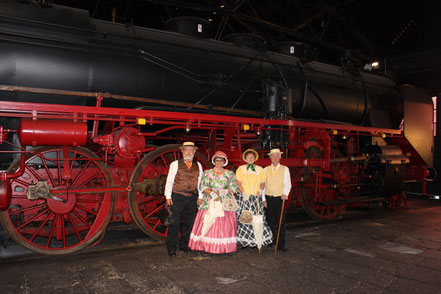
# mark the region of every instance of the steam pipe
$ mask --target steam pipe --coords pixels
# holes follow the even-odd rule
[[[26,157],[24,152],[21,153],[20,161],[20,165],[19,170],[14,173],[10,174],[6,172],[2,172],[1,175],[1,179],[2,181],[6,181],[10,179],[14,179],[19,177],[24,173],[25,167],[25,159]]]

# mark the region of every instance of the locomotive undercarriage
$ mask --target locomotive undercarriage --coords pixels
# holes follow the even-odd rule
[[[22,154],[2,176],[0,203],[4,203],[0,221],[12,238],[25,247],[44,254],[62,254],[72,252],[100,241],[109,222],[135,222],[144,232],[157,239],[165,239],[167,230],[156,215],[165,203],[163,191],[169,164],[180,157],[179,144],[190,139],[200,146],[196,156],[205,169],[212,167],[207,159],[218,149],[227,152],[232,170],[240,165],[242,150],[255,147],[261,155],[257,164],[265,166],[271,163],[265,155],[268,149],[261,146],[262,136],[281,132],[287,139],[282,162],[290,168],[293,184],[292,194],[287,204],[288,208],[301,207],[312,217],[319,220],[330,220],[340,217],[348,206],[379,202],[390,208],[396,207],[403,201],[402,184],[405,180],[404,170],[411,164],[398,147],[386,144],[390,139],[403,137],[400,130],[275,119],[264,119],[175,112],[106,108],[97,103],[96,107],[39,104],[35,103],[1,102],[0,116],[21,118],[21,126],[18,131],[19,140],[36,147],[15,146],[7,135],[16,131],[2,129],[2,143],[17,147],[14,152]],[[60,144],[60,136],[72,137],[66,145]],[[74,129],[58,136],[66,124]],[[376,146],[381,139],[384,145]],[[41,146],[55,144],[59,146]],[[77,145],[84,141],[84,146]]]

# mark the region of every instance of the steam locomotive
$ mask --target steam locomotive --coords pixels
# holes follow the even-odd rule
[[[157,239],[163,239],[168,232],[156,215],[164,204],[163,187],[169,163],[180,157],[178,146],[183,141],[195,141],[200,148],[196,156],[206,168],[210,167],[208,159],[217,149],[226,152],[233,169],[241,163],[241,151],[254,147],[262,154],[275,147],[286,151],[282,162],[291,169],[294,188],[287,207],[301,207],[314,218],[324,220],[335,219],[349,206],[378,202],[389,208],[397,207],[405,198],[403,191],[406,182],[428,183],[433,162],[433,108],[431,98],[424,90],[407,85],[401,86],[391,78],[362,71],[353,66],[336,66],[315,61],[307,46],[292,41],[276,44],[268,48],[263,38],[248,34],[233,34],[220,41],[211,39],[211,23],[189,16],[168,21],[163,31],[91,19],[87,11],[54,5],[42,6],[37,3],[8,0],[0,2],[0,58],[2,66],[0,73],[0,135],[2,166],[0,190],[0,221],[11,237],[21,245],[43,254],[66,254],[100,241],[110,221],[135,222],[143,231]],[[269,159],[262,156],[257,164],[268,165]]]

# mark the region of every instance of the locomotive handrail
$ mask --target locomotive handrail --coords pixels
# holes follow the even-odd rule
[[[401,134],[401,130],[397,129],[366,127],[351,125],[344,125],[328,123],[325,124],[321,123],[307,122],[295,120],[270,120],[266,119],[237,117],[222,115],[213,115],[178,112],[171,112],[151,110],[141,110],[84,106],[65,105],[57,104],[42,104],[22,102],[11,102],[1,101],[1,115],[4,112],[26,110],[39,111],[41,116],[44,112],[52,113],[56,112],[69,113],[83,113],[83,119],[90,120],[109,120],[103,117],[96,117],[92,118],[84,117],[85,114],[90,115],[112,115],[141,118],[144,116],[151,119],[162,118],[177,119],[187,118],[186,121],[195,120],[215,121],[245,124],[268,125],[301,127],[316,127],[342,131],[350,131],[365,132],[369,134],[386,134],[397,135]],[[208,110],[217,110],[225,112],[232,112],[260,116],[260,112],[238,109],[232,109],[224,107],[211,106],[181,102],[154,99],[106,93],[94,92],[70,91],[53,89],[25,87],[6,85],[0,85],[0,91],[37,93],[42,94],[72,96],[91,97],[95,98],[100,97],[121,100],[142,102],[196,108]],[[16,105],[7,103],[21,103]],[[52,118],[49,115],[44,118]],[[53,112],[52,106],[56,108]],[[244,120],[249,120],[249,122],[244,122]],[[4,114],[6,117],[11,115]],[[176,120],[172,122],[176,124]]]
[[[111,99],[128,101],[148,103],[166,105],[175,107],[176,106],[190,108],[194,108],[206,110],[213,110],[218,111],[252,115],[255,116],[260,116],[263,114],[261,112],[242,109],[235,109],[224,107],[213,106],[189,103],[176,101],[156,99],[140,97],[129,96],[109,93],[93,92],[71,91],[54,89],[40,88],[27,87],[4,85],[0,85],[0,91],[33,93],[53,95],[76,96],[94,98],[100,97]]]
[[[251,132],[255,128],[265,129],[265,125],[274,126],[284,126],[296,128],[322,128],[330,131],[345,132],[356,132],[361,135],[402,135],[401,130],[397,129],[366,127],[351,125],[328,124],[290,120],[262,119],[220,115],[178,112],[114,108],[104,107],[83,106],[21,102],[5,101],[0,101],[0,116],[10,117],[29,118],[35,119],[40,118],[72,120],[77,121],[91,121],[95,120],[104,121],[111,121],[117,119],[122,122],[140,124],[180,124],[185,127],[189,123],[191,127],[201,128],[206,127],[243,128],[247,130],[246,125]]]

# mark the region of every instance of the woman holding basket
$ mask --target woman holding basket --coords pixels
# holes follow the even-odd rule
[[[240,244],[244,250],[248,247],[256,247],[260,249],[263,246],[272,243],[272,233],[268,225],[264,216],[264,206],[266,202],[262,192],[265,186],[265,172],[263,168],[254,164],[258,157],[258,153],[252,149],[248,149],[243,154],[242,159],[247,163],[238,168],[236,172],[236,178],[238,182],[240,193],[237,197],[239,209],[237,210],[238,224],[237,236],[239,245]]]
[[[190,237],[189,247],[193,250],[196,250],[219,254],[224,253],[230,253],[236,251],[237,247],[237,235],[236,237],[237,225],[236,213],[237,205],[234,195],[238,187],[234,172],[223,168],[229,163],[226,154],[221,151],[217,151],[212,157],[212,161],[214,168],[204,172],[199,189],[204,193],[203,202],[199,208]]]

